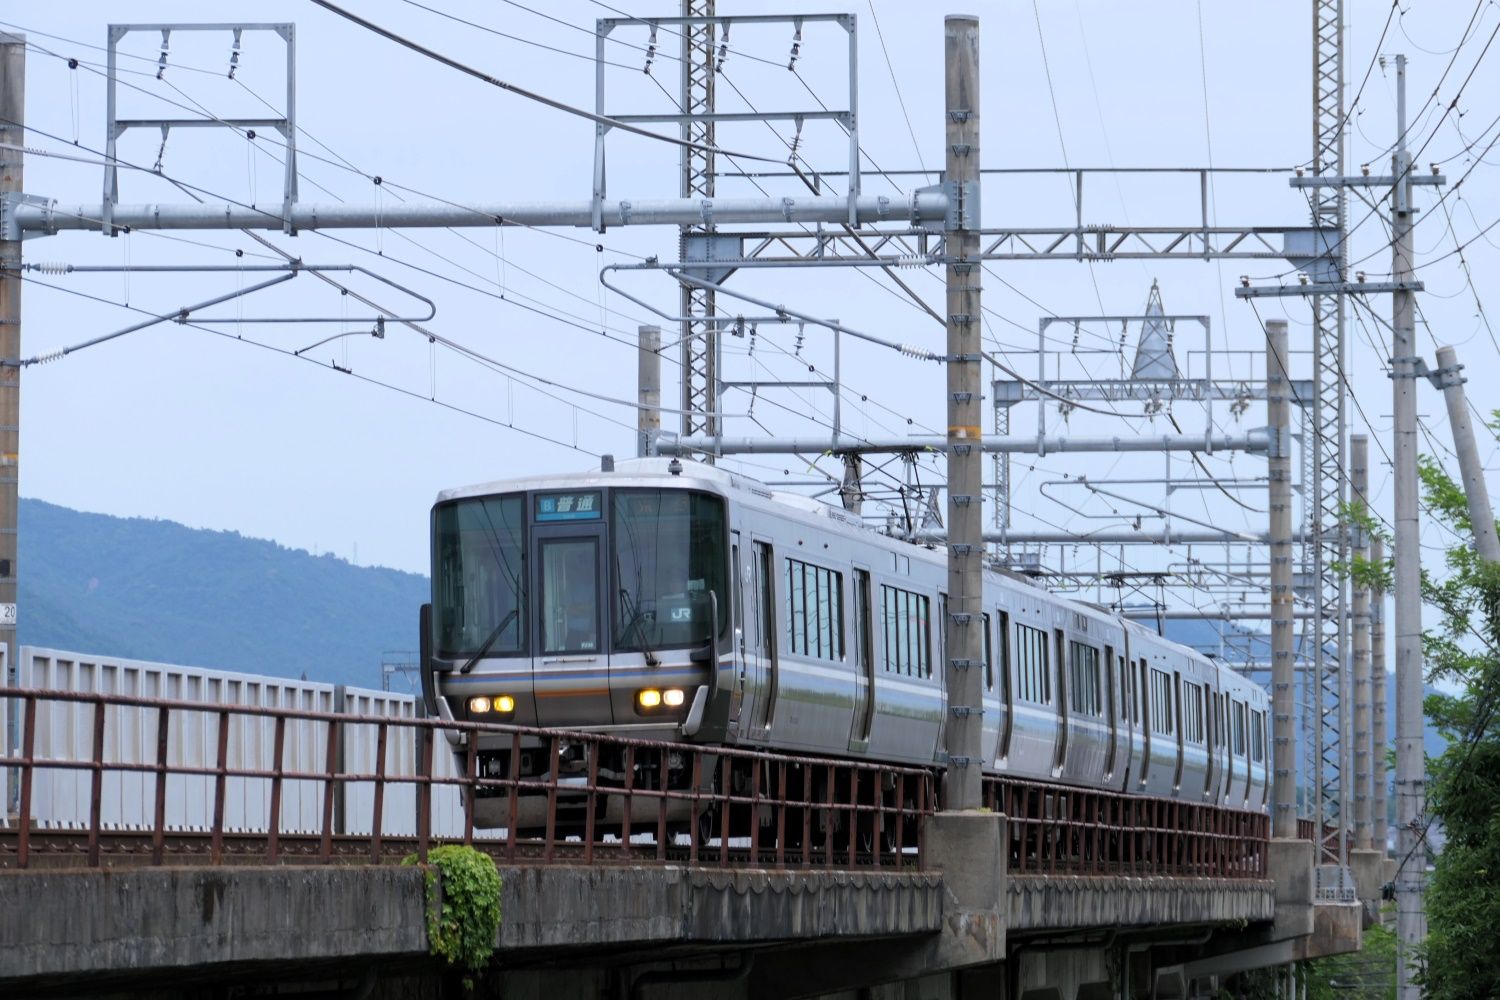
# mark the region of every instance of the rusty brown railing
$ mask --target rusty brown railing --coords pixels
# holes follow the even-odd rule
[[[986,778],[984,785],[984,805],[1007,816],[1008,871],[1017,874],[1135,875],[1222,878],[1265,878],[1270,818],[1264,814],[1176,800],[1001,778]]]
[[[0,833],[0,867],[64,864],[394,863],[448,841],[470,844],[509,864],[676,863],[725,867],[923,868],[923,821],[940,807],[938,770],[512,726],[48,690],[10,689],[0,693],[19,711],[21,742],[18,752],[0,759],[18,783],[14,818]],[[1264,878],[1270,824],[1267,815],[1194,803],[1002,778],[985,779],[985,806],[1007,816],[1008,865],[1015,874],[1159,875],[1226,878]],[[37,822],[33,795],[50,771],[87,776],[87,815],[67,830]],[[123,827],[104,807],[106,775],[138,774],[143,820]],[[201,829],[168,819],[169,783],[195,779],[204,791]],[[66,707],[70,719],[73,753],[36,745],[38,715]],[[230,824],[226,804],[232,782],[237,796],[253,791],[267,821]],[[196,725],[203,738],[199,759],[173,759],[171,737]],[[351,736],[375,747],[361,770],[345,767],[345,749]],[[287,763],[294,730],[304,749],[315,740],[312,766]],[[283,795],[299,796],[303,826],[286,829]],[[438,795],[463,804],[434,829]],[[132,754],[116,750],[120,729],[133,728],[139,742]],[[497,827],[475,829],[475,806],[482,798]],[[356,817],[343,791],[363,788]],[[464,737],[455,757],[445,733]],[[533,755],[531,773],[522,773],[523,752]],[[475,741],[486,737],[485,769]],[[264,743],[253,753],[240,743]]]
[[[0,695],[19,707],[21,742],[18,755],[0,758],[20,783],[15,822],[0,832],[0,866],[27,868],[39,856],[97,867],[107,863],[276,863],[351,860],[387,864],[413,853],[422,861],[437,842],[469,843],[506,862],[635,863],[652,860],[696,865],[855,868],[922,867],[922,819],[936,809],[936,773],[928,769],[773,754],[756,751],[502,725],[335,713],[51,690],[5,689]],[[79,829],[59,831],[38,826],[32,807],[38,778],[52,770],[90,775],[89,820]],[[39,706],[92,705],[90,753],[38,757],[35,741]],[[151,820],[132,829],[117,829],[103,813],[103,783],[109,773],[145,774],[154,798]],[[166,818],[169,780],[178,775],[212,780],[212,820],[207,830],[170,829]],[[110,709],[132,709],[155,717],[154,760],[110,759]],[[226,792],[231,780],[259,782],[270,798],[264,830],[226,830]],[[282,831],[282,791],[293,781],[321,785],[321,823],[315,833]],[[213,760],[171,762],[168,734],[193,716],[215,719]],[[269,767],[231,765],[235,723],[248,718],[270,723],[273,757]],[[326,725],[321,767],[297,770],[284,767],[288,728],[300,722]],[[371,787],[369,832],[355,836],[336,831],[341,789],[357,785]],[[448,838],[433,834],[433,795],[441,787],[457,788],[465,803],[461,832]],[[366,774],[347,771],[340,764],[345,735],[362,728],[375,730],[374,768]],[[415,788],[415,834],[388,834],[387,792],[403,784]],[[479,774],[475,737],[486,735],[509,747],[509,774]],[[418,761],[410,774],[394,773],[386,766],[393,732],[414,733]],[[502,800],[510,822],[499,830],[475,832],[473,806],[479,797]],[[437,774],[436,755],[451,753],[444,732],[464,734],[461,775]],[[545,773],[523,777],[519,763],[525,745],[549,754]],[[665,775],[674,770],[688,778],[677,787],[637,783],[636,774]],[[599,771],[604,750],[624,761],[617,780],[602,780]],[[522,806],[543,808],[535,831],[516,822]],[[565,752],[581,756],[584,768],[570,777],[561,770]],[[560,805],[569,810],[569,822],[560,822]],[[613,806],[621,819],[605,824]]]

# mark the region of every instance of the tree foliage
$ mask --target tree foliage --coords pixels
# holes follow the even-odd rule
[[[1500,734],[1494,724],[1495,709],[1500,700],[1500,567],[1483,563],[1474,550],[1465,493],[1434,460],[1423,458],[1420,473],[1427,512],[1452,531],[1455,540],[1446,551],[1444,576],[1423,572],[1423,590],[1426,603],[1441,612],[1441,620],[1428,622],[1423,647],[1429,679],[1454,685],[1456,693],[1427,696],[1425,710],[1450,743],[1441,756],[1429,762],[1428,809],[1431,821],[1446,833],[1446,845],[1437,856],[1425,899],[1429,930],[1420,980],[1425,996],[1438,1000],[1478,1000],[1500,996],[1500,959],[1496,948],[1500,923]],[[1397,863],[1424,864],[1424,850]]]

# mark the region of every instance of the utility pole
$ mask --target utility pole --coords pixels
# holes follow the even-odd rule
[[[661,425],[661,379],[660,328],[653,325],[643,325],[638,328],[638,430],[637,457],[644,457],[652,453],[652,444],[658,436]]]
[[[720,343],[714,291],[683,283],[680,290],[681,342],[683,368],[682,391],[682,430],[684,437],[700,434],[713,438],[721,432],[718,393]],[[684,22],[681,31],[681,111],[688,116],[711,115],[715,108],[715,25],[714,21]],[[680,197],[710,205],[715,194],[715,122],[690,116],[681,123],[681,139],[696,145],[682,147]],[[697,224],[681,226],[679,260],[687,261],[693,257],[691,235],[710,234],[716,229],[709,220]],[[683,18],[712,18],[715,14],[715,0],[682,0]],[[708,451],[699,457],[712,464],[714,455]]]
[[[1291,531],[1290,381],[1288,367],[1288,333],[1286,320],[1270,320],[1265,324],[1267,345],[1266,370],[1268,409],[1268,434],[1272,440],[1268,458],[1268,513],[1269,523],[1272,624],[1271,642],[1272,652],[1273,838],[1296,839],[1296,776],[1293,714],[1294,708],[1293,585]]]
[[[1354,764],[1354,782],[1353,786],[1355,849],[1369,852],[1372,848],[1371,805],[1371,758],[1370,591],[1366,585],[1351,576],[1352,660],[1354,703],[1353,750]],[[1367,509],[1368,473],[1368,438],[1364,435],[1352,435],[1350,441],[1352,502],[1361,513]],[[1359,523],[1351,525],[1353,533],[1353,550],[1356,561],[1367,561],[1369,556],[1369,534]]]
[[[1436,381],[1444,393],[1463,486],[1467,499],[1476,552],[1483,561],[1500,564],[1500,541],[1497,537],[1493,511],[1491,507],[1463,385],[1466,380],[1461,375],[1463,366],[1457,363],[1455,349],[1451,346],[1438,347]]]
[[[1418,506],[1416,381],[1420,376],[1415,348],[1414,293],[1404,286],[1413,280],[1411,157],[1406,145],[1405,55],[1396,55],[1398,146],[1393,158],[1392,226],[1393,266],[1393,304],[1391,376],[1393,383],[1394,444],[1393,459],[1395,532],[1394,551],[1395,645],[1397,700],[1396,730],[1399,868],[1396,875],[1398,1000],[1419,1000],[1420,990],[1414,980],[1417,949],[1425,939],[1427,927],[1424,902],[1426,857],[1423,842],[1425,819],[1425,764],[1423,748],[1423,677]]]
[[[1372,839],[1374,848],[1383,858],[1387,853],[1388,813],[1386,754],[1389,733],[1386,704],[1385,590],[1377,587],[1373,589],[1371,603],[1370,636],[1372,745]],[[1385,539],[1377,534],[1370,541],[1370,562],[1378,568],[1385,562]]]
[[[13,362],[0,366],[0,643],[4,643],[13,659],[17,654],[17,565],[20,393],[20,366],[11,360],[21,359],[22,240],[0,240],[0,358]],[[22,193],[25,137],[24,93],[26,44],[24,35],[0,32],[0,138],[8,148],[0,148],[0,197]]]
[[[949,614],[944,624],[948,662],[944,666],[949,694],[947,804],[954,811],[981,807],[983,630],[982,603],[983,530],[981,393],[982,381],[980,264],[974,259],[980,252],[979,228],[980,140],[979,22],[973,17],[951,15],[945,18],[945,179],[951,206],[945,232],[947,328],[947,386],[948,574]]]

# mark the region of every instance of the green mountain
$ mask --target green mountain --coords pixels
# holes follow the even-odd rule
[[[418,607],[427,599],[428,582],[425,576],[379,567],[360,567],[331,555],[320,556],[231,532],[192,529],[169,521],[85,513],[31,499],[20,500],[18,625],[20,643],[88,653],[379,688],[382,652],[416,647]]]

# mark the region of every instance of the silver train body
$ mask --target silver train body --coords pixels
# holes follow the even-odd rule
[[[945,554],[875,533],[841,510],[708,466],[641,458],[612,471],[509,481],[443,492],[434,509],[434,603],[423,630],[424,691],[431,713],[444,717],[920,765],[945,763]],[[1050,594],[1023,577],[988,571],[984,579],[984,773],[1264,812],[1269,788],[1268,696],[1259,686],[1209,659],[1099,607]],[[508,774],[510,738],[480,738],[481,773]],[[479,800],[478,824],[504,826],[498,803]],[[551,764],[525,755],[519,773],[546,774]]]

